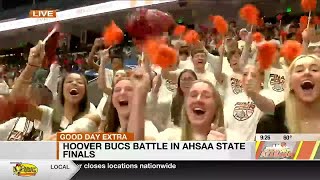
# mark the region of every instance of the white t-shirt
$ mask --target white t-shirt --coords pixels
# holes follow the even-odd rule
[[[237,73],[232,73],[234,74],[224,74],[223,89],[224,89],[223,92],[225,94],[221,94],[225,100],[226,99],[228,98],[228,97],[236,95],[242,92],[243,92],[242,83],[241,84],[242,75]]]
[[[114,74],[113,70],[106,68],[105,69],[105,74],[106,82],[106,86],[110,88],[112,87],[112,85]],[[102,116],[104,107],[107,101],[108,97],[108,95],[104,93],[103,92],[103,96],[100,101],[97,107],[97,112],[100,116],[101,118]]]
[[[77,120],[75,120],[70,126],[68,120],[65,118],[64,117],[61,121],[60,126],[62,128],[67,128],[62,132],[96,132],[98,129],[98,127],[95,122],[87,118],[81,118]],[[42,117],[39,125],[39,129],[43,131],[43,133],[44,139],[48,138],[53,134],[52,130],[52,117],[53,109],[49,107],[45,106],[39,106],[43,113],[42,112]]]
[[[263,113],[249,97],[243,92],[237,95],[229,97],[225,102],[224,107],[224,119],[227,137],[227,141],[254,141],[258,122]],[[279,102],[278,99],[272,99],[273,95],[272,97],[273,92],[269,90],[261,90],[259,94],[273,100],[276,106]]]
[[[14,118],[2,124],[0,124],[0,141],[6,141],[9,134],[13,128],[15,124],[18,119],[19,118]],[[24,130],[22,129],[23,128],[22,124],[21,124],[21,129],[19,123],[18,125],[17,123],[18,128],[20,129]],[[24,120],[25,123],[26,118],[20,118],[20,119]]]
[[[153,135],[157,142],[158,141],[181,141],[182,133],[182,129],[178,127],[171,127],[173,128],[168,128],[161,132],[157,134],[155,134]]]
[[[0,94],[4,94],[3,95],[5,94],[9,94],[9,87],[5,81],[0,79]]]
[[[233,72],[233,71],[227,58],[228,57],[224,57],[223,60],[222,69],[222,73],[228,74],[232,74]]]
[[[269,68],[271,69],[267,72],[268,78],[268,84],[267,89],[274,91],[278,96],[281,100],[282,102],[284,99],[284,95],[285,83],[286,79],[285,72],[283,69],[273,68]]]
[[[152,117],[148,117],[159,130],[160,131],[166,129],[171,121],[171,109],[172,99],[176,92],[177,86],[177,85],[169,80],[165,79],[161,76],[161,85],[158,94],[158,98],[153,99],[158,101],[149,103],[153,104],[153,111],[154,112]]]
[[[158,134],[159,134],[158,130],[151,121],[147,120],[145,120],[145,125],[144,129],[145,137],[153,137]],[[121,128],[119,128],[117,132],[122,132]]]
[[[204,73],[196,73],[198,79],[201,80],[205,80],[210,82],[210,84],[211,82],[213,86],[215,86],[217,81],[216,81],[215,77],[213,73],[209,71],[205,71]]]

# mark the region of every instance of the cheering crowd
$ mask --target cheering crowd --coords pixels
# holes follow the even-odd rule
[[[139,66],[132,70],[125,69],[121,54],[114,53],[112,49],[115,41],[120,40],[116,25],[112,24],[104,37],[96,39],[88,58],[87,65],[98,73],[98,86],[105,94],[96,108],[88,99],[87,80],[81,72],[61,72],[61,65],[48,57],[48,42],[41,41],[30,50],[27,64],[15,81],[10,91],[0,76],[0,140],[13,141],[56,140],[56,132],[133,132],[136,140],[163,141],[197,140],[220,141],[254,141],[256,133],[320,133],[320,39],[314,22],[309,20],[307,25],[301,24],[294,32],[290,26],[286,36],[276,27],[274,33],[265,34],[261,24],[253,23],[244,11],[255,12],[251,4],[239,11],[249,26],[240,30],[233,28],[234,24],[227,24],[220,15],[211,18],[216,27],[217,35],[208,42],[204,41],[195,30],[188,30],[184,25],[176,25],[170,33],[162,32],[156,36],[152,34],[151,39],[146,39],[131,33],[139,50]],[[36,70],[46,66],[50,71],[43,85],[31,83]],[[292,33],[303,38],[293,40]],[[108,63],[112,64],[112,69],[105,68]]]

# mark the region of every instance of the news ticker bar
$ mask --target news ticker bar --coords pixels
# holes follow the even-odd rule
[[[59,142],[59,150],[56,142],[0,142],[1,149],[0,160],[17,159],[21,161],[30,159],[37,160],[47,159],[48,160],[56,160],[59,153],[59,160],[86,160],[129,161],[156,161],[160,160],[175,161],[185,161],[228,160],[315,160],[320,160],[320,153],[319,142],[315,141],[306,141],[288,142],[280,141],[274,142],[267,141],[263,142],[247,142],[242,144],[243,148],[234,148],[242,143],[235,144],[235,142],[152,142]],[[95,149],[91,147],[85,150],[79,148],[73,149],[63,149],[64,146],[88,146],[93,143],[97,146],[101,146],[101,149]],[[141,146],[153,146],[152,149],[141,149]],[[181,147],[186,146],[186,148],[170,148],[172,145]],[[117,147],[112,149],[105,149],[105,146],[110,147]],[[128,146],[128,149],[118,148]],[[169,148],[163,150],[164,145]],[[231,147],[232,145],[234,149],[225,149]],[[198,145],[193,144],[198,143]]]
[[[195,177],[201,177],[201,180],[221,179],[238,179],[240,177],[247,180],[266,179],[287,179],[294,180],[299,178],[308,176],[307,180],[319,180],[318,169],[318,162],[310,161],[68,161],[46,160],[2,160],[0,163],[0,179],[24,179],[41,180],[45,179],[52,180],[82,180],[93,179],[97,180],[108,179],[137,179],[141,180],[158,179],[175,179],[194,180]]]
[[[257,134],[256,137],[256,141],[319,141],[320,139],[320,134]]]

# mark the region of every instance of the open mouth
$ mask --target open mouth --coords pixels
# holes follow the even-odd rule
[[[121,107],[124,106],[128,106],[128,101],[119,101],[119,103]]]
[[[314,84],[310,81],[305,81],[301,84],[301,88],[305,91],[308,91],[313,90],[314,86]]]
[[[200,108],[194,108],[193,111],[196,115],[201,115],[205,114],[205,110],[204,110]]]
[[[198,61],[199,64],[203,64],[204,62],[201,60]]]
[[[77,89],[73,89],[70,91],[70,95],[75,96],[79,94],[79,93]]]

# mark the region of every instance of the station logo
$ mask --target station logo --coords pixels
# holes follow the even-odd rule
[[[27,163],[23,163],[19,162],[20,163],[12,163],[10,164],[14,164],[13,169],[13,174],[17,176],[23,177],[27,177],[34,176],[38,173],[38,169],[35,165]]]
[[[294,159],[294,158],[296,151],[296,142],[282,142],[270,144],[266,142],[263,143],[265,143],[261,149],[259,153],[258,159]]]
[[[30,18],[56,18],[57,14],[57,11],[55,10],[30,10],[29,15]]]

